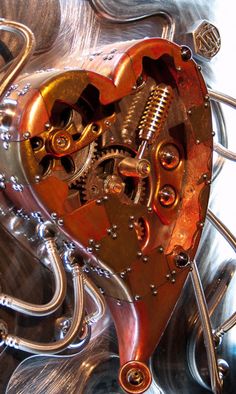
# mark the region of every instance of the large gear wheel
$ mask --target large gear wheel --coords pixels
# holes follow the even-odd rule
[[[120,174],[118,170],[118,165],[125,157],[132,157],[132,153],[119,147],[105,149],[96,159],[90,168],[90,171],[85,176],[82,181],[83,194],[83,198],[86,202],[103,197],[104,195],[112,193],[118,196],[122,202],[130,204],[131,203],[135,204],[140,203],[143,201],[145,194],[145,180],[132,177],[125,177]]]
[[[32,137],[31,144],[36,160],[38,161],[42,177],[46,177],[53,174],[58,178],[68,183],[69,187],[72,187],[77,180],[87,172],[95,156],[97,143],[94,141],[76,152],[59,157],[56,155],[48,153],[46,147],[48,143],[46,134],[44,137]],[[54,113],[54,121],[57,127],[61,127],[63,129],[67,129],[74,139],[78,138],[81,134],[83,130],[82,120],[85,116],[82,112],[82,108],[80,113],[68,107],[60,109],[60,117],[56,112],[56,116]],[[51,125],[50,132],[55,126]],[[63,145],[63,137],[61,142]]]

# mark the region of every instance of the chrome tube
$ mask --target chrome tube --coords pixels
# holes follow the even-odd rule
[[[222,108],[222,106],[219,102],[215,101],[212,100],[211,105],[212,110],[213,112],[213,116],[216,122],[218,141],[220,144],[226,148],[228,148],[228,140],[227,129],[225,120]],[[213,181],[217,178],[221,171],[224,165],[225,161],[223,157],[219,155],[214,163],[213,170],[213,174],[212,181]]]
[[[230,106],[235,109],[236,107],[236,99],[230,96],[224,94],[220,92],[212,90],[213,89],[208,89],[208,91],[210,99],[226,104],[226,105]]]
[[[236,153],[226,148],[222,145],[218,143],[214,142],[214,146],[213,147],[214,151],[223,157],[229,160],[236,161]]]
[[[4,342],[7,346],[12,347],[27,352],[37,354],[47,355],[54,354],[58,353],[66,349],[76,338],[79,334],[82,327],[83,322],[84,308],[84,289],[83,276],[77,264],[72,267],[72,271],[74,294],[74,310],[72,319],[70,327],[66,334],[64,338],[54,342],[50,343],[41,343],[32,341],[25,339],[9,334],[3,337]]]
[[[3,19],[0,19],[0,30],[11,32],[16,34],[24,40],[24,43],[21,51],[14,61],[13,61],[4,75],[0,81],[0,99],[2,99],[5,93],[23,68],[28,62],[34,50],[35,46],[35,40],[34,35],[30,29],[26,26],[20,23]]]
[[[14,310],[21,313],[31,316],[46,316],[56,311],[60,306],[64,300],[66,295],[67,288],[66,281],[66,277],[64,269],[59,253],[57,252],[55,240],[50,238],[44,241],[44,245],[50,264],[54,276],[55,282],[55,289],[54,294],[52,298],[47,304],[41,305],[32,304],[3,293],[0,294],[0,305]]]
[[[103,297],[100,293],[95,285],[92,281],[85,277],[84,280],[84,284],[85,290],[92,299],[93,301],[96,306],[96,312],[94,312],[86,316],[84,320],[87,324],[91,325],[95,323],[102,318],[105,314],[105,302]]]
[[[228,229],[214,214],[210,209],[208,209],[207,216],[207,218],[214,226],[223,236],[235,251],[236,251],[236,239],[235,237]]]
[[[91,5],[99,16],[112,23],[123,23],[132,22],[145,19],[149,17],[158,16],[164,19],[165,23],[163,27],[162,34],[161,38],[167,39],[171,41],[173,41],[174,36],[175,32],[175,21],[173,15],[163,10],[150,12],[146,13],[143,15],[138,16],[122,17],[118,17],[116,14],[115,16],[107,11],[100,2],[99,0],[90,0]]]
[[[214,330],[214,336],[218,338],[222,338],[224,334],[234,327],[236,324],[236,312],[234,312],[229,318]]]
[[[191,278],[196,300],[198,309],[203,331],[204,341],[206,349],[208,363],[211,383],[211,387],[214,394],[222,394],[222,380],[220,379],[217,362],[213,337],[210,319],[205,297],[196,263],[194,260],[191,265],[192,268],[191,273]]]

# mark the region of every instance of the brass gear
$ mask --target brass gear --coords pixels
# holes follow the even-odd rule
[[[39,165],[41,174],[43,178],[53,174],[58,178],[66,182],[71,188],[79,178],[87,172],[92,162],[95,157],[97,144],[95,141],[76,152],[59,157],[50,153],[48,153],[46,147],[48,142],[47,139],[47,132],[44,132],[42,136],[36,136],[31,139],[31,145],[35,158]],[[65,119],[61,120],[55,119],[58,127],[66,130],[71,134],[73,138],[79,138],[83,130],[82,119],[82,114],[70,108],[65,107],[64,111],[65,115],[64,114]],[[55,129],[55,126],[51,125],[49,131]],[[61,112],[63,115],[63,110]]]
[[[140,219],[134,222],[134,228],[136,232],[138,240],[141,242],[145,239],[146,233],[146,231],[143,221]]]
[[[103,197],[105,194],[109,194],[109,191],[107,187],[108,182],[114,182],[115,185],[119,186],[117,191],[113,192],[119,197],[121,201],[129,204],[131,203],[135,204],[142,203],[145,192],[145,182],[141,179],[122,176],[118,171],[118,163],[126,157],[132,157],[132,153],[119,147],[108,148],[99,154],[82,181],[82,192],[84,201],[86,202]]]

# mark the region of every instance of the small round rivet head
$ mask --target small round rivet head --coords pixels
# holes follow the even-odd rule
[[[175,258],[175,262],[177,267],[182,268],[186,267],[190,262],[190,260],[188,254],[184,252],[180,252]]]
[[[0,182],[0,190],[4,190],[6,187],[5,183],[1,181]]]
[[[150,371],[146,364],[142,362],[133,360],[128,362],[121,367],[119,373],[119,382],[123,390],[128,393],[133,394],[141,394],[145,392],[149,387],[151,383],[152,379]]]
[[[228,373],[230,368],[229,369],[229,364],[223,359],[218,359],[217,362],[218,366],[219,374],[220,379],[224,379]]]
[[[181,56],[184,61],[187,61],[191,59],[192,57],[192,53],[191,49],[187,46],[182,46],[181,49]]]

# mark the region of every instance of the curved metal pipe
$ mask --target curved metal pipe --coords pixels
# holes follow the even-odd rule
[[[95,304],[97,309],[96,312],[90,314],[86,316],[84,320],[87,324],[91,325],[95,323],[102,318],[105,314],[105,310],[106,308],[104,299],[100,293],[97,288],[89,279],[85,277],[84,280],[84,284],[85,290],[92,299]]]
[[[212,90],[213,89],[208,89],[208,91],[210,99],[226,104],[226,105],[230,106],[235,109],[236,107],[236,99],[230,96],[224,94],[220,92]]]
[[[228,148],[228,138],[226,125],[224,116],[222,108],[222,106],[219,102],[212,100],[211,102],[211,106],[213,113],[214,118],[216,122],[217,131],[218,139],[219,143],[225,147],[226,148]],[[213,168],[213,172],[212,181],[213,181],[217,178],[221,171],[224,165],[225,161],[223,157],[222,156],[218,156],[214,164]]]
[[[213,147],[214,151],[223,157],[229,160],[236,161],[236,152],[234,152],[226,148],[222,145],[218,143],[214,142],[214,146]]]
[[[212,390],[214,394],[222,394],[222,386],[223,382],[220,378],[219,374],[213,337],[211,324],[208,310],[201,282],[199,275],[198,269],[195,261],[193,261],[191,265],[192,270],[191,273],[191,278],[196,300],[203,331],[204,341],[206,349],[208,363]]]
[[[101,17],[107,20],[112,23],[117,23],[124,24],[122,23],[132,22],[145,19],[149,17],[156,16],[162,17],[166,22],[167,23],[163,26],[162,35],[161,37],[168,40],[173,41],[174,36],[175,32],[175,21],[172,15],[171,15],[167,12],[163,10],[157,11],[152,13],[152,12],[143,15],[132,17],[118,17],[111,14],[106,10],[103,7],[97,0],[90,0],[91,5],[97,14]]]
[[[0,294],[0,305],[14,310],[25,314],[31,316],[46,316],[56,311],[60,306],[64,300],[66,295],[67,288],[66,283],[66,277],[64,269],[60,256],[57,251],[56,246],[55,240],[51,238],[44,240],[45,251],[46,249],[48,256],[54,276],[55,280],[55,289],[54,294],[51,300],[47,304],[43,305],[38,305],[26,302],[5,294],[3,293]]]
[[[226,333],[236,325],[236,312],[234,312],[230,317],[214,330],[214,336],[220,338],[222,338],[225,333]]]
[[[4,343],[10,347],[13,347],[20,350],[31,353],[49,355],[58,353],[66,349],[73,341],[78,335],[81,329],[83,323],[84,307],[84,289],[83,276],[77,264],[72,267],[72,271],[74,294],[74,310],[72,319],[70,327],[64,338],[54,342],[50,343],[41,343],[32,341],[25,339],[9,334],[3,336]]]
[[[0,100],[3,96],[12,83],[26,64],[31,56],[34,50],[35,46],[35,40],[34,35],[30,29],[26,26],[20,23],[3,19],[0,19],[0,30],[4,30],[10,32],[12,32],[16,34],[24,40],[23,48],[19,54],[9,67],[8,72],[7,70],[0,82]]]
[[[207,218],[221,234],[231,246],[234,250],[236,253],[236,239],[235,237],[228,229],[214,214],[210,209],[208,209],[207,214]]]

